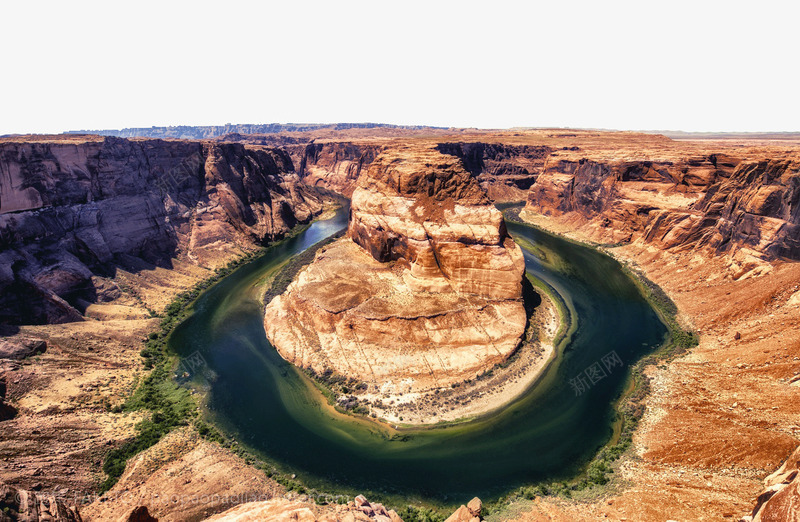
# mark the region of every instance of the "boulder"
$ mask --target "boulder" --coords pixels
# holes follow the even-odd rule
[[[749,516],[753,522],[800,522],[800,446],[794,452],[778,470],[764,480],[765,490],[760,493],[756,499],[754,508]]]
[[[466,506],[461,505],[456,511],[447,518],[445,522],[471,522],[474,517]]]
[[[482,507],[482,501],[478,497],[474,497],[467,505],[467,508],[474,517],[481,517]]]
[[[482,511],[482,502],[478,497],[474,497],[467,505],[462,505],[444,522],[480,522],[482,519],[481,515]]]
[[[31,356],[40,354],[45,352],[47,348],[46,341],[39,339],[6,339],[0,341],[0,359],[4,359],[21,360]]]

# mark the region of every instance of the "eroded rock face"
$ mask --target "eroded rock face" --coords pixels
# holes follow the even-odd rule
[[[66,506],[64,502],[52,494],[22,490],[0,483],[0,522],[25,521],[81,522],[82,518],[76,509]]]
[[[353,194],[348,236],[380,262],[396,261],[410,270],[402,276],[407,285],[414,291],[445,292],[452,291],[500,299],[519,298],[521,294],[521,277],[524,267],[521,251],[507,234],[502,214],[491,205],[484,191],[473,176],[463,168],[461,162],[426,150],[414,152],[412,162],[405,158],[403,152],[388,152],[378,159]]]
[[[756,504],[751,515],[741,519],[747,522],[800,522],[800,446],[787,460],[781,468],[764,480],[765,490],[756,497]]]
[[[327,142],[323,143],[308,143],[298,155],[298,173],[306,184],[323,187],[348,197],[352,195],[361,172],[366,170],[380,152],[381,147],[375,144],[344,142]]]
[[[659,248],[684,250],[706,249],[719,253],[735,253],[742,248],[766,260],[779,258],[800,259],[800,162],[789,160],[759,161],[741,161],[721,153],[674,162],[630,161],[551,161],[530,189],[526,209],[545,215],[558,216],[573,213],[597,227],[614,231],[617,239],[628,241],[640,239]]]
[[[526,197],[526,192],[534,183],[552,149],[546,146],[513,145],[498,143],[468,142],[447,142],[436,145],[438,151],[461,158],[466,169],[477,177],[493,201],[523,201]]]
[[[743,247],[751,249],[769,259],[784,257],[794,260],[800,259],[800,161],[776,161],[744,162],[738,165],[730,177],[711,185],[702,198],[694,207],[692,212],[672,216],[656,213],[652,222],[645,232],[645,241],[663,243],[667,247],[682,244],[689,246],[707,246],[719,252],[728,252]]]
[[[471,377],[506,359],[517,347],[527,321],[521,298],[524,261],[520,249],[507,234],[501,213],[491,206],[482,188],[456,157],[442,155],[431,149],[405,149],[382,153],[361,178],[353,195],[348,236],[319,252],[314,262],[298,275],[285,294],[274,299],[266,308],[265,326],[269,339],[287,361],[320,372],[327,370],[381,386],[398,387],[413,392],[445,386]]]
[[[222,250],[265,242],[290,230],[296,223],[307,221],[322,208],[319,198],[299,182],[288,155],[281,150],[235,144],[87,137],[0,140],[0,323],[53,323],[80,320],[85,304],[112,299],[119,290],[96,276],[112,276],[119,265],[131,270],[170,265],[170,259],[182,254],[200,265]]]

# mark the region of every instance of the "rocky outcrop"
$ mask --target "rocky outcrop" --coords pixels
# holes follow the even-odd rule
[[[396,511],[387,509],[382,503],[370,502],[362,495],[357,495],[352,503],[348,503],[349,508],[354,508],[367,516],[370,520],[374,520],[378,522],[403,522]]]
[[[689,250],[706,249],[719,253],[732,253],[744,248],[767,260],[779,258],[800,259],[800,162],[789,160],[760,161],[740,160],[721,153],[674,161],[594,161],[585,159],[577,161],[551,159],[528,193],[526,210],[549,216],[574,215],[597,229],[597,235],[620,241],[641,240],[663,249]]]
[[[52,494],[22,490],[0,483],[0,522],[24,521],[81,522],[81,517],[77,510],[66,506],[63,501]]]
[[[353,194],[348,236],[378,261],[384,263],[394,261],[409,268],[403,278],[412,290],[433,292],[446,291],[505,299],[515,299],[521,296],[521,276],[525,269],[520,250],[507,234],[502,214],[494,208],[474,176],[464,169],[461,162],[426,150],[387,152],[376,161],[368,174],[359,180],[358,190]]]
[[[312,509],[307,503],[280,498],[267,501],[246,503],[219,514],[206,519],[209,522],[228,522],[250,520],[268,521],[279,520],[295,520],[307,522],[323,521],[327,522],[348,521],[371,522],[404,522],[395,510],[388,509],[382,504],[368,501],[363,495],[358,495],[345,506],[331,506],[321,509]],[[461,505],[451,516],[447,518],[445,522],[479,522],[483,520],[482,513],[482,501],[476,496],[466,505]]]
[[[421,392],[463,381],[505,360],[517,347],[527,322],[521,297],[524,262],[520,249],[507,234],[501,213],[493,207],[474,176],[465,170],[460,160],[429,149],[401,149],[383,152],[360,178],[353,196],[347,237],[320,251],[312,264],[302,271],[284,294],[275,298],[266,308],[265,321],[266,335],[286,360],[321,373],[330,371],[362,381],[384,392]]]
[[[349,197],[352,195],[361,172],[366,170],[380,152],[382,147],[376,144],[362,144],[350,142],[313,142],[302,148],[302,152],[295,163],[299,165],[298,173],[306,184],[324,188]]]
[[[467,505],[461,505],[451,516],[447,518],[445,522],[479,522],[483,520],[482,515],[482,502],[478,497],[474,497]]]
[[[322,207],[319,197],[300,184],[289,157],[283,150],[234,144],[86,137],[0,140],[0,323],[39,323],[77,321],[88,303],[113,300],[120,290],[109,279],[120,266],[132,271],[155,266],[170,266],[170,260],[180,254],[199,264],[210,262],[220,252],[241,245],[254,245],[279,237],[298,223],[308,221]]]
[[[743,517],[741,522],[800,522],[800,446],[787,460],[780,469],[765,479],[764,484],[766,488],[756,499],[756,504],[750,516]]]
[[[381,503],[371,503],[363,495],[359,495],[345,505],[330,504],[326,506],[315,506],[307,501],[291,500],[284,498],[278,498],[265,501],[244,503],[229,510],[206,519],[209,522],[224,522],[261,521],[265,522],[295,520],[303,522],[404,522],[395,510],[387,510]]]
[[[5,339],[0,341],[0,359],[5,359],[20,360],[31,356],[40,354],[45,352],[47,348],[47,341],[40,339]]]
[[[462,160],[466,169],[477,177],[493,201],[525,201],[526,192],[534,183],[552,149],[548,146],[514,145],[499,143],[467,142],[448,142],[438,144],[437,148],[440,152],[458,157]]]
[[[158,518],[153,517],[148,510],[147,506],[139,506],[134,508],[127,517],[123,517],[120,522],[158,522]]]

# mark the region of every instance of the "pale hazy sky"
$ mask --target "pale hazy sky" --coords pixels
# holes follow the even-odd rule
[[[530,126],[742,131],[800,131],[800,2],[665,1],[509,2],[365,2],[174,2],[162,0],[123,2],[3,2],[0,12],[0,134],[149,126],[154,125],[295,122],[375,122],[487,128]]]

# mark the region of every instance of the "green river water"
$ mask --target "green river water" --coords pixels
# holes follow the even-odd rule
[[[342,210],[331,220],[314,222],[305,232],[272,246],[267,254],[240,268],[201,295],[194,305],[190,316],[170,337],[170,347],[183,357],[201,358],[208,366],[196,384],[208,391],[206,411],[211,421],[249,449],[310,486],[326,491],[372,494],[384,498],[398,497],[449,505],[477,496],[491,500],[521,485],[574,476],[612,436],[615,419],[614,403],[625,385],[630,365],[665,341],[667,329],[616,261],[594,250],[523,225],[508,223],[508,230],[522,244],[528,273],[549,285],[565,301],[575,323],[574,331],[542,378],[519,399],[491,416],[458,425],[434,429],[391,430],[377,424],[333,411],[305,375],[283,360],[265,338],[258,285],[286,260],[346,226],[347,214]],[[584,385],[580,392],[573,385],[577,377]]]

